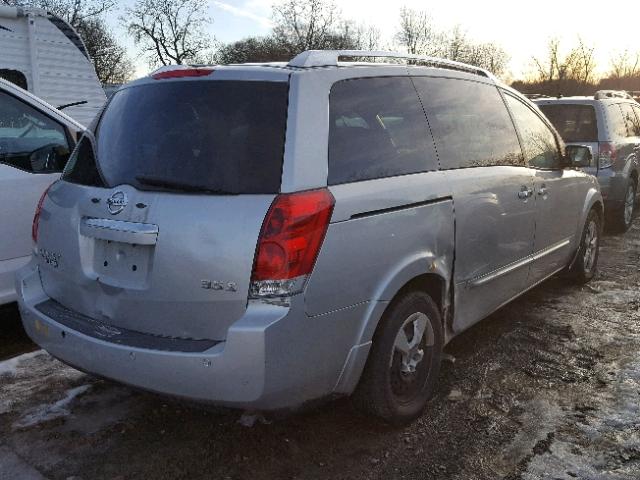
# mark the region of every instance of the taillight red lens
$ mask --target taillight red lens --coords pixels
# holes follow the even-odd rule
[[[599,147],[599,168],[607,168],[611,166],[615,163],[617,155],[616,149],[614,144],[610,142],[600,142]]]
[[[49,186],[42,194],[38,202],[35,212],[32,225],[32,238],[34,243],[36,243],[38,239],[39,220],[40,218],[42,207],[49,190],[52,185]]]
[[[214,71],[212,68],[182,68],[184,69],[169,70],[156,73],[152,75],[152,78],[156,80],[175,78],[188,77],[197,77],[206,76],[210,74]]]
[[[335,201],[328,189],[278,195],[272,204],[264,221],[258,242],[256,257],[251,281],[278,280],[285,280],[309,274],[314,265],[328,227]]]

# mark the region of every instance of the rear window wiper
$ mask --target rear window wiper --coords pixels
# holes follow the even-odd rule
[[[238,193],[221,189],[213,188],[207,186],[188,183],[173,179],[162,177],[147,175],[139,175],[134,178],[141,184],[144,185],[155,186],[176,191],[206,193],[222,195],[237,195]]]

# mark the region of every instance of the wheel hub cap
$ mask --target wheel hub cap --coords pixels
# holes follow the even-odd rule
[[[394,344],[394,350],[400,354],[401,360],[400,367],[402,372],[406,374],[414,373],[417,367],[424,358],[424,350],[422,347],[422,341],[427,327],[428,319],[425,314],[419,312],[413,314],[406,319],[402,327],[398,332]]]
[[[589,271],[592,269],[595,258],[595,254],[597,250],[598,238],[598,230],[597,225],[595,221],[591,221],[588,226],[585,234],[584,243],[585,248],[584,251],[583,263],[585,271]]]

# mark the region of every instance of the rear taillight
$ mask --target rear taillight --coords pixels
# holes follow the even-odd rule
[[[328,189],[320,189],[303,192],[278,195],[273,202],[264,221],[258,241],[251,282],[251,297],[289,296],[300,292],[315,263],[329,224],[335,201]]]
[[[49,190],[52,185],[49,186],[42,194],[38,202],[35,212],[32,225],[32,238],[34,243],[37,243],[38,237],[39,222],[42,208],[44,202]]]
[[[599,155],[598,160],[599,168],[608,168],[612,166],[615,162],[617,153],[614,144],[610,142],[600,142],[599,147]]]

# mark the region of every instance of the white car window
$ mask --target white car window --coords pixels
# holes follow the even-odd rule
[[[62,171],[70,152],[67,137],[63,126],[35,108],[5,92],[0,92],[0,162],[23,170],[38,173],[47,173]]]

